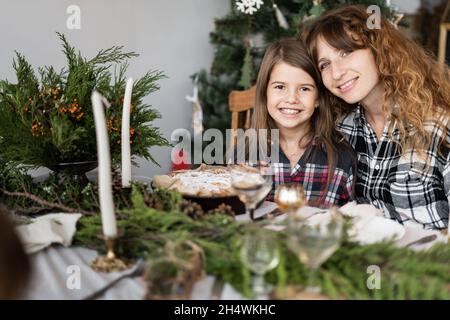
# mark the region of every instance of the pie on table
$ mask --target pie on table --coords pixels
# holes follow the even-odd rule
[[[170,173],[166,175],[154,175],[152,183],[153,187],[160,188],[165,188],[171,190],[177,191],[186,196],[207,197],[227,197],[235,195],[231,185],[231,176],[226,167],[220,166],[213,166],[201,165],[200,167],[194,170],[181,170]]]

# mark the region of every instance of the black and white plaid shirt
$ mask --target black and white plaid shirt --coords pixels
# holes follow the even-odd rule
[[[422,159],[415,151],[407,150],[401,155],[397,146],[388,136],[389,120],[386,125],[382,136],[379,140],[364,116],[362,106],[358,106],[354,111],[339,121],[336,128],[341,131],[356,151],[358,159],[358,166],[355,190],[357,201],[361,203],[371,203],[378,208],[383,210],[386,216],[399,222],[414,221],[422,224],[425,229],[442,229],[447,228],[449,217],[450,175],[450,153],[448,149],[441,146],[442,156],[438,152],[438,143],[441,139],[443,133],[435,123],[430,121],[425,123],[425,129],[432,134],[432,143],[425,152],[427,159]],[[393,125],[392,137],[398,140],[399,132],[396,121]],[[450,133],[447,131],[446,142],[450,143]],[[425,163],[428,159],[429,166],[426,171]]]

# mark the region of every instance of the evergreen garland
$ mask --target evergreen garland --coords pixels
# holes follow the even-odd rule
[[[9,210],[21,215],[36,215],[54,212],[68,212],[81,213],[85,215],[93,215],[99,212],[99,199],[98,186],[96,183],[90,182],[86,185],[81,185],[78,183],[74,183],[72,176],[65,172],[55,173],[51,173],[44,180],[38,181],[28,174],[27,167],[17,166],[10,162],[4,162],[0,157],[0,203],[3,203]],[[120,173],[118,170],[114,170],[112,176],[114,205],[116,209],[131,208],[130,194],[130,190],[122,188]],[[140,191],[150,204],[154,197],[150,192],[150,187],[145,184],[137,182],[132,182]],[[171,207],[165,201],[160,207],[165,210]]]
[[[405,248],[397,248],[390,242],[361,246],[344,239],[342,246],[336,252],[319,270],[319,278],[323,293],[332,299],[450,299],[450,246],[446,244],[437,244],[430,250],[418,252]],[[241,236],[258,225],[262,228],[263,222],[249,224],[235,221],[232,217],[220,214],[210,214],[195,220],[177,210],[177,204],[181,198],[176,193],[160,190],[158,194],[167,204],[172,203],[168,211],[160,211],[146,206],[143,196],[134,188],[132,198],[134,208],[120,211],[118,215],[118,227],[125,232],[117,243],[119,256],[132,258],[159,259],[166,253],[165,248],[167,243],[181,243],[190,241],[203,249],[206,261],[205,272],[232,284],[234,288],[246,296],[251,297],[250,282],[250,272],[242,264],[239,257]],[[266,280],[280,288],[290,285],[305,285],[307,270],[287,247],[286,233],[278,232],[276,236],[280,251],[280,263],[276,269],[266,275]],[[104,245],[98,236],[101,232],[101,220],[99,216],[81,217],[73,243],[103,251]],[[367,267],[375,264],[381,268],[381,288],[377,290],[369,290],[366,285],[368,276]]]

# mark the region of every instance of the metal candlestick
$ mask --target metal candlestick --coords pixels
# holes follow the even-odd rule
[[[95,271],[108,273],[113,272],[119,272],[127,269],[131,266],[125,262],[117,257],[114,250],[115,246],[116,237],[104,237],[105,244],[107,249],[106,255],[97,257],[91,264],[91,266]]]

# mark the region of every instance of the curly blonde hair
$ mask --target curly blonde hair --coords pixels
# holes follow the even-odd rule
[[[443,132],[440,144],[448,145],[445,141],[450,110],[450,75],[448,67],[439,64],[434,57],[413,41],[406,37],[385,18],[381,18],[381,29],[368,29],[367,24],[370,15],[364,6],[351,5],[341,7],[328,11],[301,30],[300,37],[305,43],[317,66],[317,40],[320,36],[332,46],[338,49],[350,51],[369,48],[374,56],[379,73],[380,80],[384,85],[383,110],[389,114],[391,122],[397,119],[400,138],[397,142],[402,150],[414,149],[421,153],[430,145],[432,137],[425,127],[425,122],[429,120],[434,121]],[[353,110],[355,106],[346,104],[343,100],[336,98],[334,105],[338,114],[342,114]],[[389,100],[396,106],[394,113],[390,108]]]

